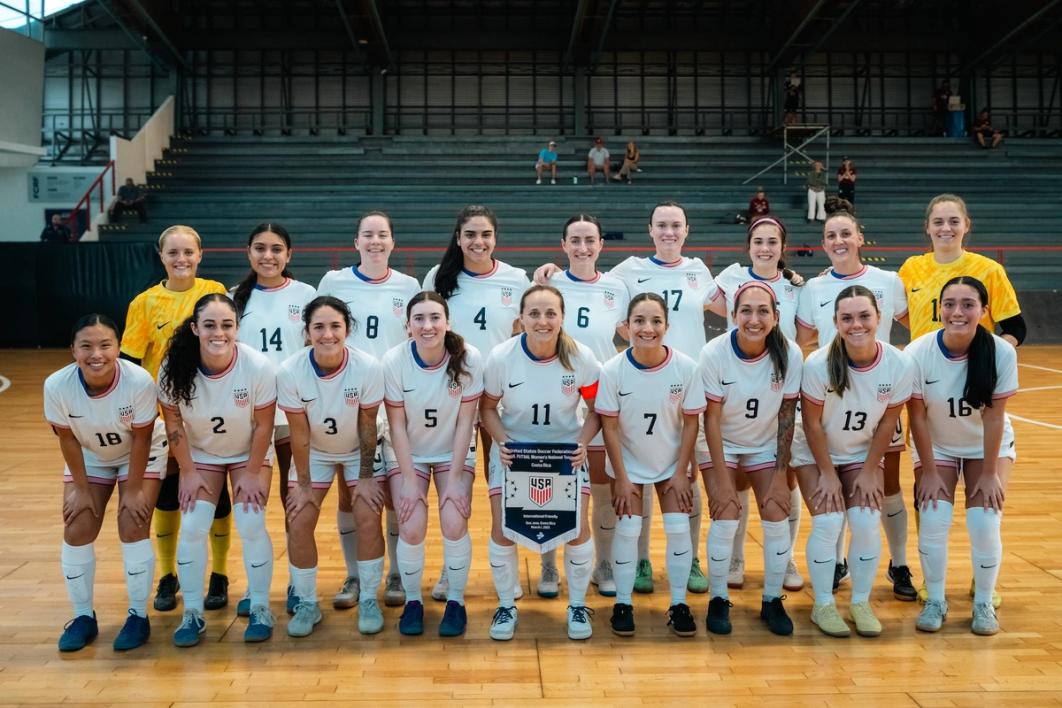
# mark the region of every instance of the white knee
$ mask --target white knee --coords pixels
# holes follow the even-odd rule
[[[817,542],[823,542],[831,545],[835,544],[842,531],[844,522],[844,515],[839,512],[830,512],[825,514],[817,515],[812,517],[812,529],[809,538],[809,543],[813,540]]]
[[[197,501],[191,511],[183,512],[181,518],[180,539],[192,543],[204,541],[207,537],[214,519],[216,506],[209,502]]]
[[[264,509],[257,511],[249,508],[245,511],[242,504],[236,504],[233,509],[234,517],[237,529],[244,544],[250,541],[266,536],[265,517]]]
[[[860,539],[871,538],[875,536],[879,533],[880,523],[880,511],[863,507],[856,507],[848,510],[847,515],[848,522],[850,526],[853,539]]]
[[[1001,545],[1000,527],[1002,514],[990,509],[986,510],[982,507],[975,507],[966,509],[966,524],[973,552],[991,552],[997,547]]]
[[[672,512],[667,512],[662,515],[665,534],[669,536],[683,534],[689,534],[690,528],[690,516],[684,513]]]
[[[637,540],[641,532],[643,520],[641,516],[622,516],[617,519],[615,530],[616,535],[625,539],[632,539]],[[687,520],[687,529],[688,527],[688,518]]]

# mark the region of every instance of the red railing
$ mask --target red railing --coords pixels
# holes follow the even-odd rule
[[[81,199],[70,212],[65,221],[68,228],[74,233],[78,211],[85,205],[87,216],[87,226],[90,230],[93,216],[92,205],[92,196],[94,191],[98,189],[99,210],[103,211],[106,207],[104,191],[104,182],[106,175],[110,172],[112,192],[112,196],[116,194],[116,175],[115,162],[111,159],[100,174],[90,185]],[[80,240],[83,233],[78,231],[74,240]]]

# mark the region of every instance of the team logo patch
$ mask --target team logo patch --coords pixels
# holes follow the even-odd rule
[[[885,302],[885,293],[883,289],[879,288],[871,288],[872,291],[875,297],[879,304]]]
[[[683,395],[683,388],[682,384],[670,384],[670,391],[669,400],[673,403],[677,403],[682,399]]]
[[[240,408],[246,408],[250,403],[248,388],[242,387],[233,389],[233,400],[235,405]]]
[[[686,279],[688,284],[690,288],[695,289],[699,288],[698,274],[690,272],[686,274]]]
[[[120,422],[123,424],[127,425],[132,423],[134,410],[132,404],[127,406],[120,406],[118,410]]]
[[[615,294],[611,291],[606,290],[603,294],[604,305],[606,309],[611,310],[615,308]]]
[[[295,304],[289,304],[288,309],[288,316],[290,321],[295,322],[300,322],[302,315],[302,306]]]
[[[504,306],[508,306],[512,304],[512,288],[508,287],[500,287],[501,295],[501,304]]]
[[[359,394],[357,388],[344,388],[344,401],[347,406],[356,407],[359,405]]]
[[[796,295],[794,286],[789,283],[785,283],[783,287],[784,295],[786,299],[791,301],[796,299]]]
[[[566,395],[570,395],[574,393],[576,389],[575,380],[575,375],[563,375],[561,378],[561,384],[562,394]]]
[[[877,397],[878,401],[883,402],[887,402],[889,401],[892,385],[888,383],[878,384]]]
[[[451,398],[458,398],[461,396],[463,388],[459,382],[455,381],[450,381],[448,388],[448,393]]]
[[[393,314],[400,317],[404,314],[405,304],[404,300],[401,298],[393,298],[392,302],[393,308]]]
[[[771,372],[770,379],[770,387],[772,391],[777,392],[781,390],[783,386],[784,380],[779,376],[777,372]]]
[[[553,497],[553,477],[549,476],[531,476],[528,480],[528,495],[530,500],[541,508],[551,501]]]

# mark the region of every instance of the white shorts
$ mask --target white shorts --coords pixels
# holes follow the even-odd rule
[[[498,496],[502,494],[504,478],[504,468],[500,461],[499,448],[498,444],[494,444],[491,449],[489,463],[489,497]],[[591,491],[588,467],[585,464],[578,472],[581,494],[589,496]]]
[[[144,474],[144,479],[154,479],[163,480],[166,476],[168,456],[168,441],[165,430],[163,419],[158,417],[153,425],[150,451]],[[129,466],[127,462],[120,465],[84,465],[89,483],[113,486],[117,483],[126,481],[129,473]],[[64,483],[72,483],[73,479],[69,469],[64,464]]]
[[[343,461],[329,461],[314,459],[311,455],[310,462],[310,472],[311,486],[316,489],[326,489],[330,488],[335,477],[337,470],[341,470],[344,481],[348,487],[356,486],[360,471],[360,456]],[[288,488],[296,486],[298,482],[298,474],[293,463],[289,470],[288,477]],[[379,477],[374,470],[374,477]]]
[[[655,478],[649,478],[644,475],[634,472],[628,467],[626,471],[630,482],[637,485],[654,484],[666,481],[671,478],[678,472],[674,468],[670,473],[666,472],[662,472]],[[605,468],[605,472],[610,479],[615,479],[615,471],[610,459],[606,455]],[[686,470],[687,478],[690,471]]]
[[[287,424],[279,425],[279,424],[274,427],[273,445],[276,446],[290,443],[290,426]]]
[[[417,477],[427,482],[431,479],[432,474],[449,472],[451,468],[451,459],[437,462],[414,462],[413,466]],[[400,466],[392,447],[388,444],[384,449],[384,465],[388,479],[400,474]],[[476,459],[474,444],[470,449],[463,463],[462,471],[474,475]]]
[[[791,451],[790,467],[795,469],[807,466],[818,466],[803,435],[794,436]],[[832,461],[838,473],[845,472],[855,469],[861,469],[864,463],[860,462],[851,462],[838,464],[836,461]],[[884,460],[878,462],[879,467],[883,467]]]
[[[739,453],[728,450],[724,447],[725,466],[730,469],[736,470],[740,467],[745,472],[753,472],[768,469],[773,469],[777,463],[777,456],[775,451],[767,451],[748,453]],[[711,460],[698,466],[703,472],[713,468]]]
[[[940,450],[934,446],[933,451],[933,457],[937,467],[945,467],[957,469],[961,472],[967,459],[984,459],[982,458],[961,458],[950,455]],[[1007,441],[1005,438],[1000,448],[999,458],[1016,461],[1016,450],[1013,439]],[[913,445],[911,451],[914,470],[920,469],[921,465],[917,450]]]
[[[605,452],[605,447],[602,431],[599,430],[590,442],[588,446],[588,451]],[[588,407],[585,400],[580,398],[578,406],[578,417],[583,422],[588,414]]]

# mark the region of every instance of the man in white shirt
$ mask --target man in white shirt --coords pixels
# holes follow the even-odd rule
[[[591,184],[595,183],[595,176],[597,171],[603,171],[606,185],[609,181],[610,161],[610,155],[604,144],[604,139],[596,136],[593,147],[589,150],[587,160],[587,171]]]

